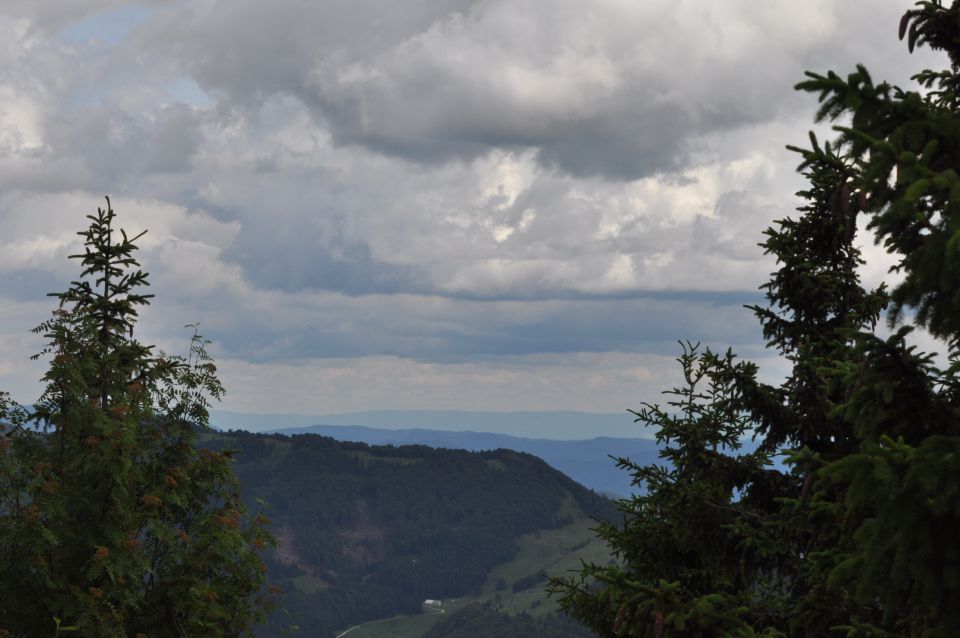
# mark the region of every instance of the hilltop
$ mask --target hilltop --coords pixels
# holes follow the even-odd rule
[[[631,474],[617,467],[612,457],[624,456],[642,465],[658,461],[659,448],[653,439],[600,437],[581,440],[534,439],[487,432],[433,430],[420,428],[400,430],[359,426],[315,425],[305,428],[283,429],[276,432],[288,435],[310,433],[331,437],[341,441],[356,441],[376,445],[425,445],[436,448],[459,449],[474,451],[504,449],[532,454],[586,487],[598,492],[617,497],[625,497],[635,489],[631,484]]]

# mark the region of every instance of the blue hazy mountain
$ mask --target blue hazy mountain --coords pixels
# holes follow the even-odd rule
[[[416,411],[400,410],[381,410],[322,415],[250,413],[211,411],[211,424],[220,429],[241,429],[253,432],[270,431],[282,428],[298,428],[317,424],[332,425],[360,425],[391,430],[423,428],[433,430],[485,432],[537,439],[566,440],[581,440],[599,437],[634,438],[653,438],[652,434],[634,421],[633,415],[625,411],[618,413],[591,413],[568,411],[489,412],[437,410]]]
[[[278,428],[274,432],[289,435],[309,433],[324,435],[342,441],[353,441],[376,445],[424,445],[435,448],[458,449],[477,451],[504,449],[532,454],[586,487],[608,495],[625,496],[631,491],[629,472],[617,467],[611,456],[619,457],[624,456],[641,464],[653,463],[657,458],[657,445],[652,439],[600,437],[581,440],[556,440],[527,438],[487,432],[433,430],[424,428],[394,430],[354,425],[329,425],[325,424],[298,428]]]

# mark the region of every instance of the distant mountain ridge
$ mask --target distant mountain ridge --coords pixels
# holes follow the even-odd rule
[[[658,458],[658,448],[654,440],[638,438],[597,437],[583,440],[562,440],[536,439],[486,432],[436,430],[421,428],[394,430],[354,425],[313,425],[308,427],[278,429],[273,432],[289,435],[310,433],[328,436],[340,441],[353,441],[376,445],[425,445],[433,448],[460,449],[475,451],[503,449],[532,454],[586,487],[601,493],[622,497],[632,492],[631,478],[628,472],[617,467],[612,457],[626,457],[637,463],[646,464],[653,462]]]
[[[440,410],[377,410],[323,415],[248,413],[213,410],[211,414],[211,424],[218,429],[239,429],[256,432],[320,425],[360,425],[391,430],[424,428],[433,430],[485,432],[537,439],[566,440],[580,440],[598,437],[633,438],[654,438],[653,432],[634,422],[634,417],[625,411],[618,413],[591,413],[571,411],[529,411],[495,412]]]

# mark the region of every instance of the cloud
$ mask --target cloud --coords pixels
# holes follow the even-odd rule
[[[457,158],[470,160],[494,150],[535,150],[539,163],[574,175],[629,179],[678,170],[690,163],[702,135],[770,119],[794,101],[789,88],[797,76],[796,59],[834,38],[839,21],[834,3],[818,2],[801,19],[785,21],[786,1],[758,11],[750,1],[707,6],[657,2],[633,4],[610,0],[585,7],[582,3],[490,0],[483,2],[433,2],[397,10],[380,5],[374,10],[333,2],[307,6],[293,1],[232,3],[229,11],[211,2],[193,3],[150,28],[147,42],[178,54],[205,91],[251,105],[280,92],[298,97],[325,123],[337,145],[359,145],[380,153],[431,163]],[[764,65],[752,64],[763,55]]]
[[[858,61],[900,83],[933,58],[925,53],[908,57],[893,36],[902,3],[816,0],[799,13],[787,1],[713,3],[454,0],[390,4],[371,0],[134,2],[117,0],[12,2],[0,6],[0,178],[6,187],[0,198],[0,295],[9,316],[0,323],[0,361],[19,361],[31,351],[23,334],[49,310],[42,294],[62,288],[76,272],[63,256],[75,251],[84,216],[111,194],[123,227],[148,230],[141,255],[159,299],[143,316],[142,337],[170,351],[183,347],[183,323],[199,321],[233,371],[244,402],[256,379],[281,378],[261,392],[286,396],[296,374],[336,389],[316,401],[334,403],[341,392],[345,409],[436,402],[469,395],[472,381],[487,388],[472,405],[549,407],[582,377],[608,380],[609,393],[590,383],[570,394],[569,408],[610,410],[634,400],[621,367],[649,370],[637,393],[662,385],[649,360],[673,356],[676,338],[690,338],[764,357],[757,323],[740,305],[754,300],[774,263],[756,245],[766,224],[793,211],[801,184],[784,143],[803,143],[815,101],[790,90],[805,68],[848,70]],[[885,268],[872,268],[866,276],[877,281]]]
[[[698,293],[615,297],[496,300],[409,293],[349,295],[340,293],[304,290],[262,289],[231,261],[229,250],[242,230],[242,223],[219,221],[209,215],[154,201],[117,198],[112,204],[119,213],[118,223],[132,234],[149,227],[149,232],[139,242],[143,267],[151,273],[152,291],[159,297],[156,307],[144,313],[144,332],[167,346],[181,338],[179,327],[189,321],[200,321],[215,334],[225,355],[261,361],[309,358],[388,355],[426,361],[465,361],[477,358],[561,352],[596,351],[646,352],[672,350],[673,339],[709,333],[724,343],[751,343],[755,327],[743,321],[742,303],[753,300],[753,296]],[[61,289],[75,274],[76,265],[63,257],[81,250],[73,228],[96,199],[84,193],[22,197],[7,196],[0,206],[9,221],[9,248],[0,264],[0,272],[18,276],[30,275],[33,286],[59,278]]]
[[[48,317],[51,308],[47,300],[40,301],[15,299],[5,295],[0,295],[0,303],[5,311],[0,316],[0,389],[9,393],[17,400],[24,402],[33,401],[39,396],[41,389],[39,380],[46,371],[46,361],[31,361],[30,357],[39,351],[42,345],[41,341],[28,331],[33,328]]]
[[[562,355],[509,357],[493,363],[437,364],[392,357],[305,360],[293,365],[253,364],[243,361],[225,360],[220,364],[224,380],[230,389],[223,405],[224,409],[243,411],[267,410],[281,412],[343,412],[361,409],[417,409],[427,405],[437,409],[482,410],[508,406],[517,410],[574,410],[609,413],[638,407],[643,396],[655,401],[666,385],[680,382],[677,363],[672,356],[574,353]],[[271,391],[261,400],[265,384]]]
[[[889,51],[871,42],[886,24],[891,35],[901,8],[898,3],[840,3],[818,0],[797,14],[794,3],[779,0],[758,5],[748,0],[707,5],[659,0],[635,4],[609,0],[594,3],[490,0],[470,2],[440,1],[399,8],[381,4],[332,2],[312,4],[283,0],[268,4],[240,0],[228,6],[210,1],[191,3],[152,26],[145,40],[158,50],[173,51],[205,90],[244,104],[257,104],[275,94],[295,95],[325,124],[337,145],[359,145],[379,153],[429,163],[474,159],[495,149],[517,151],[534,148],[539,163],[573,175],[625,180],[672,172],[692,165],[706,135],[773,120],[805,104],[791,89],[805,67],[858,62],[864,54],[889,63]]]
[[[43,2],[35,2],[31,0],[5,0],[0,13],[13,16],[29,21],[30,31],[38,36],[48,36],[67,26],[72,26],[77,37],[101,35],[105,33],[109,34],[111,40],[119,39],[129,28],[148,18],[151,12],[148,5],[172,4],[176,0],[137,0],[133,3],[129,0],[47,0]]]
[[[175,104],[162,109],[158,114],[153,128],[146,168],[146,172],[175,173],[190,170],[192,156],[197,152],[199,145],[199,113],[192,108],[182,104]]]

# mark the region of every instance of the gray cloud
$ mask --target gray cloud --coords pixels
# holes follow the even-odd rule
[[[616,352],[674,354],[678,338],[700,339],[705,334],[715,344],[747,344],[756,341],[760,330],[740,303],[719,304],[694,296],[687,299],[660,300],[651,298],[580,301],[574,300],[495,302],[407,298],[349,298],[325,297],[323,306],[304,312],[302,306],[296,318],[282,318],[283,310],[259,312],[207,323],[221,344],[225,356],[260,362],[274,362],[287,359],[374,356],[388,355],[429,362],[464,362],[516,355],[520,356],[551,353]]]
[[[302,99],[339,145],[359,145],[383,154],[432,163],[480,157],[493,149],[535,149],[542,164],[574,175],[629,179],[670,172],[692,164],[703,135],[768,121],[804,104],[791,90],[805,66],[860,61],[862,55],[890,58],[866,37],[888,26],[891,31],[902,8],[898,3],[840,3],[817,0],[798,15],[792,2],[776,1],[759,6],[747,0],[716,5],[678,4],[664,0],[639,4],[487,0],[470,2],[452,0],[400,5],[366,2],[306,3],[282,0],[267,4],[245,0],[226,4],[211,1],[190,3],[144,29],[142,40],[158,54],[175,55],[206,90],[250,106],[280,92]],[[845,26],[858,23],[862,39]]]
[[[821,2],[822,19],[769,25],[770,31],[724,32],[742,18],[748,3],[735,4],[730,11],[678,8],[673,3],[649,3],[644,8],[604,2],[585,9],[580,3],[432,2],[397,10],[378,5],[376,11],[339,3],[313,4],[285,1],[270,4],[239,2],[230,4],[195,3],[152,29],[148,41],[178,53],[203,87],[250,104],[274,93],[289,93],[304,101],[327,126],[337,144],[358,144],[379,152],[427,162],[475,158],[494,149],[537,149],[542,163],[574,174],[626,179],[672,171],[689,162],[689,153],[699,135],[771,118],[790,97],[791,78],[779,73],[793,66],[796,55],[821,44],[834,28],[834,7]],[[800,29],[802,37],[782,38],[780,31]],[[764,66],[750,64],[762,51],[766,57]]]
[[[425,289],[424,275],[413,265],[397,265],[375,260],[368,244],[344,237],[343,220],[335,216],[325,216],[318,210],[315,218],[278,228],[274,219],[251,220],[245,223],[237,239],[223,255],[224,259],[241,265],[251,283],[263,288],[293,292],[306,289],[336,290],[354,294],[413,292]],[[263,241],[267,232],[270,240]]]
[[[286,397],[284,386],[298,374],[361,402],[343,408],[389,407],[404,396],[435,402],[484,383],[488,403],[502,396],[527,409],[560,397],[569,408],[598,409],[589,393],[609,401],[633,382],[656,388],[679,338],[690,338],[764,357],[755,320],[738,306],[752,300],[773,265],[756,246],[767,223],[792,211],[800,183],[784,143],[803,143],[814,103],[789,89],[806,68],[848,70],[857,60],[900,83],[931,57],[906,56],[893,34],[902,3],[815,0],[800,13],[787,1],[714,3],[443,0],[415,3],[218,0],[137,3],[120,0],[13,2],[0,5],[0,223],[0,297],[11,310],[0,323],[0,387],[11,387],[27,348],[25,331],[46,315],[44,293],[61,288],[74,273],[63,257],[75,248],[75,232],[106,194],[112,194],[124,227],[150,230],[143,254],[159,302],[144,315],[143,336],[171,351],[183,345],[182,323],[200,320],[241,386]],[[570,386],[581,374],[593,379],[582,388]],[[381,394],[361,403],[368,385]]]
[[[102,12],[130,6],[129,0],[51,0],[47,2],[34,2],[30,0],[6,0],[0,12],[28,19],[28,26],[31,31],[40,32],[46,35],[57,30]],[[154,0],[155,4],[165,0]]]
[[[179,173],[191,169],[191,158],[197,152],[199,145],[199,136],[200,116],[193,108],[180,104],[175,104],[165,108],[159,112],[153,127],[146,166],[146,172]]]

